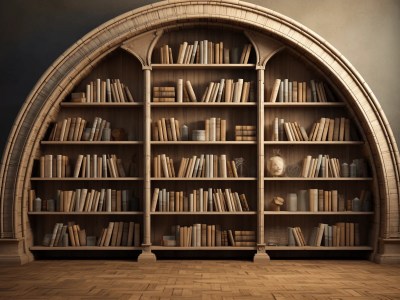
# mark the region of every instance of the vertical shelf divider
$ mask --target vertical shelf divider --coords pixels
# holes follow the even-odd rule
[[[144,187],[143,200],[144,204],[143,231],[143,235],[142,252],[138,258],[138,262],[152,262],[156,261],[156,256],[151,251],[151,225],[150,208],[151,186],[150,178],[151,176],[151,151],[150,147],[151,133],[151,109],[150,105],[151,97],[151,67],[147,66],[143,66],[144,74],[144,95],[144,158]]]
[[[257,151],[258,155],[257,156],[258,160],[257,165],[257,251],[253,258],[254,262],[259,263],[265,263],[269,262],[270,258],[266,251],[265,243],[264,238],[264,142],[264,107],[263,103],[264,99],[264,73],[265,67],[259,66],[257,68]]]

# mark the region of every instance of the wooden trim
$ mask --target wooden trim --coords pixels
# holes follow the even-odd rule
[[[203,212],[186,212],[188,211],[180,212],[159,212],[155,211],[157,212],[151,212],[151,215],[157,216],[159,215],[163,216],[161,215],[240,215],[238,216],[247,215],[255,215],[258,213],[255,211],[245,211],[239,212],[241,211],[235,212],[223,212],[215,211],[209,212],[211,211]]]
[[[170,70],[181,69],[255,69],[256,65],[254,64],[152,64],[151,67],[155,70],[161,70],[166,69]]]
[[[264,141],[264,145],[311,145],[309,146],[316,145],[327,145],[331,146],[335,145],[339,146],[348,145],[354,145],[354,146],[358,145],[362,145],[366,144],[362,141],[316,141],[268,141]]]
[[[207,102],[209,103],[201,102],[184,102],[180,103],[176,102],[172,103],[158,103],[152,102],[151,105],[153,107],[205,107],[214,108],[231,107],[235,107],[237,108],[257,106],[257,102],[236,103],[231,102],[225,103],[227,102]]]
[[[333,215],[348,216],[369,215],[374,215],[374,212],[354,212],[350,211],[342,212],[331,212],[321,211],[317,212],[303,211],[294,211],[296,212],[288,211],[264,211],[264,215],[273,216],[283,216],[290,215],[288,216],[295,215],[313,215],[317,216],[322,215]]]
[[[29,217],[30,216],[54,216],[63,215],[68,216],[72,215],[81,216],[79,215],[88,216],[96,216],[101,215],[112,216],[129,215],[127,216],[138,215],[143,215],[143,212],[139,211],[134,211],[114,212],[103,212],[105,211],[97,212],[77,212],[73,211],[75,212],[28,212]]]
[[[136,250],[141,251],[142,249],[141,247],[137,247],[119,246],[118,247],[114,246],[101,247],[97,246],[84,246],[76,247],[72,246],[64,247],[53,247],[37,246],[34,246],[30,247],[31,252],[32,251],[121,251],[121,250],[125,251],[129,251]]]
[[[41,141],[41,145],[50,145],[48,146],[54,145],[67,146],[72,145],[70,146],[77,145],[99,146],[106,145],[104,146],[111,145],[143,145],[143,141],[60,141]]]
[[[346,105],[345,103],[341,102],[296,102],[276,102],[274,103],[264,102],[264,106],[269,108],[294,107],[300,107],[304,108],[309,107],[327,108],[338,107],[345,107]]]
[[[268,251],[321,251],[372,251],[373,249],[372,247],[368,246],[358,246],[336,247],[328,247],[322,246],[318,247],[312,246],[267,246],[266,249]]]
[[[163,251],[213,251],[211,250],[218,251],[243,251],[256,250],[256,247],[238,247],[234,246],[214,247],[177,247],[157,246],[152,246],[151,248],[152,250]]]
[[[371,181],[374,179],[369,177],[367,178],[358,178],[360,177],[354,178],[347,177],[331,178],[312,178],[294,177],[265,177],[264,180],[267,181],[329,181]]]
[[[143,107],[143,103],[142,102],[138,102],[130,103],[132,102],[124,103],[118,103],[114,102],[104,103],[79,103],[65,102],[61,102],[60,105],[61,107],[76,108],[94,108],[92,107],[99,108],[134,108]]]

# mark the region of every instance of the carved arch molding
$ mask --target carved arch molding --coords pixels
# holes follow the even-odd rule
[[[31,260],[27,244],[29,237],[27,226],[26,204],[22,201],[25,191],[25,179],[29,178],[32,167],[32,159],[53,115],[57,112],[59,104],[80,80],[92,70],[97,62],[128,40],[153,30],[188,23],[221,24],[248,29],[265,35],[289,47],[315,65],[335,84],[347,100],[348,104],[362,127],[373,158],[373,166],[377,179],[377,186],[379,202],[376,206],[377,219],[376,260],[382,262],[400,261],[399,197],[400,193],[399,173],[400,159],[395,140],[386,118],[377,100],[368,86],[351,64],[333,47],[322,38],[307,28],[287,17],[266,8],[240,1],[224,0],[220,1],[165,1],[145,6],[126,13],[107,22],[89,33],[79,40],[54,62],[42,76],[24,103],[12,128],[5,150],[1,165],[0,182],[1,211],[0,222],[0,261],[25,262]],[[137,56],[143,65],[147,65],[146,54]]]

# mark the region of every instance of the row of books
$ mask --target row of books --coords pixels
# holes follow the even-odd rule
[[[170,118],[162,118],[152,124],[152,140],[157,141],[176,141],[187,140],[188,136],[184,132],[180,133],[185,129],[180,127],[180,121],[172,117]],[[205,130],[193,130],[192,140],[197,141],[226,141],[226,121],[227,120],[215,117],[210,118],[205,120]],[[255,131],[253,130],[242,130],[238,131],[241,135],[244,134],[242,140],[253,140],[251,135],[247,135]],[[256,128],[254,126],[243,126],[246,127]],[[188,129],[185,125],[186,129],[187,134]]]
[[[107,79],[105,80],[97,79],[94,81],[92,81],[86,85],[86,93],[81,93],[79,92],[71,94],[71,102],[91,103],[98,102],[96,103],[113,102],[134,102],[134,99],[127,85],[121,83],[120,79]]]
[[[71,172],[70,171],[69,160],[68,156],[62,155],[57,155],[47,154],[40,157],[40,177],[45,178],[60,178],[69,177]]]
[[[92,123],[92,127],[85,127],[88,123],[86,120],[80,117],[74,117],[72,118],[67,118],[59,122],[55,123],[52,129],[49,137],[49,141],[109,141],[112,135],[108,134],[104,134],[105,129],[110,129],[110,122],[97,116]]]
[[[325,155],[319,154],[318,157],[314,158],[310,155],[306,156],[303,161],[303,166],[301,176],[307,178],[311,178],[324,177],[322,178],[335,177],[333,178],[341,177],[340,168],[340,164],[339,159],[335,158],[330,158],[327,154]]]
[[[172,117],[170,118],[162,118],[156,122],[153,123],[152,129],[153,131],[152,136],[154,141],[182,141],[181,130],[179,120]],[[214,117],[205,120],[205,126],[204,137],[200,136],[196,137],[196,140],[209,141],[226,141],[226,120],[219,118]]]
[[[338,118],[330,118],[322,117],[319,122],[313,124],[312,128],[309,135],[309,141],[351,141],[350,132],[350,120],[346,118],[342,117]]]
[[[138,206],[138,199],[129,195],[131,193],[127,190],[103,189],[98,190],[92,189],[58,190],[54,198],[55,199],[41,199],[40,197],[36,197],[36,190],[30,190],[29,195],[29,211],[68,212],[111,212],[130,211],[137,210]]]
[[[152,128],[153,132],[152,136],[154,141],[180,141],[182,140],[179,120],[176,119],[172,117],[170,118],[162,118],[158,121],[154,122]]]
[[[256,126],[252,125],[236,125],[235,128],[235,141],[256,141]]]
[[[152,101],[155,102],[232,102],[237,103],[250,101],[250,94],[252,86],[251,82],[239,78],[236,82],[232,79],[221,79],[220,82],[210,82],[199,100],[197,97],[190,80],[178,79],[176,86],[153,86],[153,96]]]
[[[123,222],[110,222],[106,228],[103,228],[101,233],[97,242],[97,246],[101,247],[116,246],[129,246],[140,247],[140,223],[132,222]]]
[[[251,246],[256,246],[256,236],[255,231],[238,230],[234,231],[229,229],[227,230],[221,230],[221,226],[217,224],[201,224],[197,223],[190,226],[186,226],[176,225],[172,226],[170,235],[164,235],[161,242],[163,246],[197,247],[209,247],[232,246],[240,247]]]
[[[125,177],[126,175],[121,159],[117,158],[116,154],[104,154],[100,155],[94,154],[87,154],[85,155],[79,154],[76,162],[73,174],[74,178],[82,177],[83,178],[102,178],[113,177],[111,178]]]
[[[175,172],[173,160],[164,154],[161,154],[154,157],[153,162],[153,171],[154,177],[180,177],[193,178],[197,177],[206,178],[217,178],[238,177],[236,165],[234,160],[231,161],[227,160],[226,155],[201,154],[200,156],[195,155],[191,158],[182,157],[177,175]]]
[[[210,82],[208,85],[201,98],[201,102],[232,102],[237,103],[242,102],[249,102],[250,96],[251,82],[239,78],[236,82],[232,79],[221,79],[220,82]],[[179,82],[178,85],[179,88]]]
[[[269,102],[334,102],[335,100],[333,95],[328,86],[322,82],[316,82],[315,80],[311,80],[307,86],[307,82],[299,82],[295,81],[291,82],[287,79],[275,79],[271,92]]]
[[[205,141],[226,141],[226,120],[220,118],[212,117],[210,118],[205,120]]]
[[[227,64],[231,63],[230,50],[224,46],[224,42],[212,42],[208,40],[203,40],[201,41],[194,41],[192,45],[185,41],[180,44],[179,50],[176,61],[177,64]],[[174,61],[172,48],[167,45],[160,46],[160,56],[162,64],[174,64]],[[252,47],[251,44],[246,44],[243,48],[239,63],[247,64],[248,62]],[[235,57],[232,61],[236,61]]]
[[[318,246],[333,247],[360,246],[360,232],[359,223],[339,222],[334,225],[330,225],[322,223],[319,223],[318,227],[313,227],[308,241],[307,242],[300,227],[288,227],[288,246],[313,246],[320,247]]]
[[[368,177],[368,169],[366,161],[362,158],[358,159],[353,159],[351,165],[345,162],[340,165],[339,159],[335,158],[330,158],[329,155],[325,155],[319,154],[318,157],[314,158],[310,155],[306,156],[303,161],[303,166],[301,176],[306,178],[325,177],[323,178],[334,177],[336,178],[341,177]]]
[[[84,155],[80,154],[76,161],[74,170],[72,174],[74,178],[104,178],[111,177],[115,178],[120,177],[125,177],[126,175],[122,162],[115,154],[104,154],[100,155],[94,154],[88,154]],[[59,155],[47,154],[40,157],[40,177],[45,178],[64,178],[70,176],[69,158],[64,155]]]
[[[210,188],[206,189],[201,188],[193,191],[187,195],[182,191],[168,191],[165,189],[155,188],[153,193],[151,205],[151,211],[170,212],[183,212],[187,211],[192,212],[223,211],[235,212],[242,211],[249,211],[250,209],[245,194],[240,194],[236,192],[232,192],[231,189],[214,189]]]
[[[153,95],[152,101],[155,102],[175,102],[176,97],[175,88],[174,86],[153,86],[153,92],[152,97]],[[188,99],[187,92],[184,97]],[[182,93],[180,96],[181,100],[182,100]],[[182,80],[181,78],[177,81]],[[183,101],[178,101],[178,102],[182,102]]]
[[[314,227],[312,230],[309,243],[314,246],[338,247],[347,246],[360,246],[360,230],[359,223],[345,222],[339,222],[332,225],[325,224],[323,223],[319,223],[318,227]]]
[[[313,124],[309,134],[308,134],[303,126],[301,126],[296,122],[285,122],[284,119],[275,117],[273,125],[273,141],[281,141],[285,140],[292,141],[351,141],[350,128],[350,123],[349,119],[343,117],[339,118],[331,118],[322,117],[319,122]]]
[[[91,236],[90,238],[86,235],[86,231],[74,222],[68,222],[68,224],[58,223],[54,225],[52,233],[45,234],[42,244],[43,246],[56,247],[81,246],[95,246],[95,237]]]
[[[324,211],[345,211],[345,202],[343,196],[338,194],[338,190],[327,190],[312,188],[306,190],[300,190],[296,193],[289,193],[286,202],[286,211],[309,211],[313,212]],[[282,203],[278,203],[278,205],[283,205],[283,200]],[[274,198],[272,202],[276,204]]]

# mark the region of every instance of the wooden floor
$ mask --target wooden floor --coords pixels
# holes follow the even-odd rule
[[[251,299],[400,299],[400,265],[380,265],[365,261],[273,261],[268,265],[264,266],[245,261],[198,261],[194,260],[176,261],[159,261],[155,264],[145,265],[127,261],[107,261],[81,260],[63,261],[50,260],[46,261],[38,261],[19,267],[0,267],[0,299]]]

